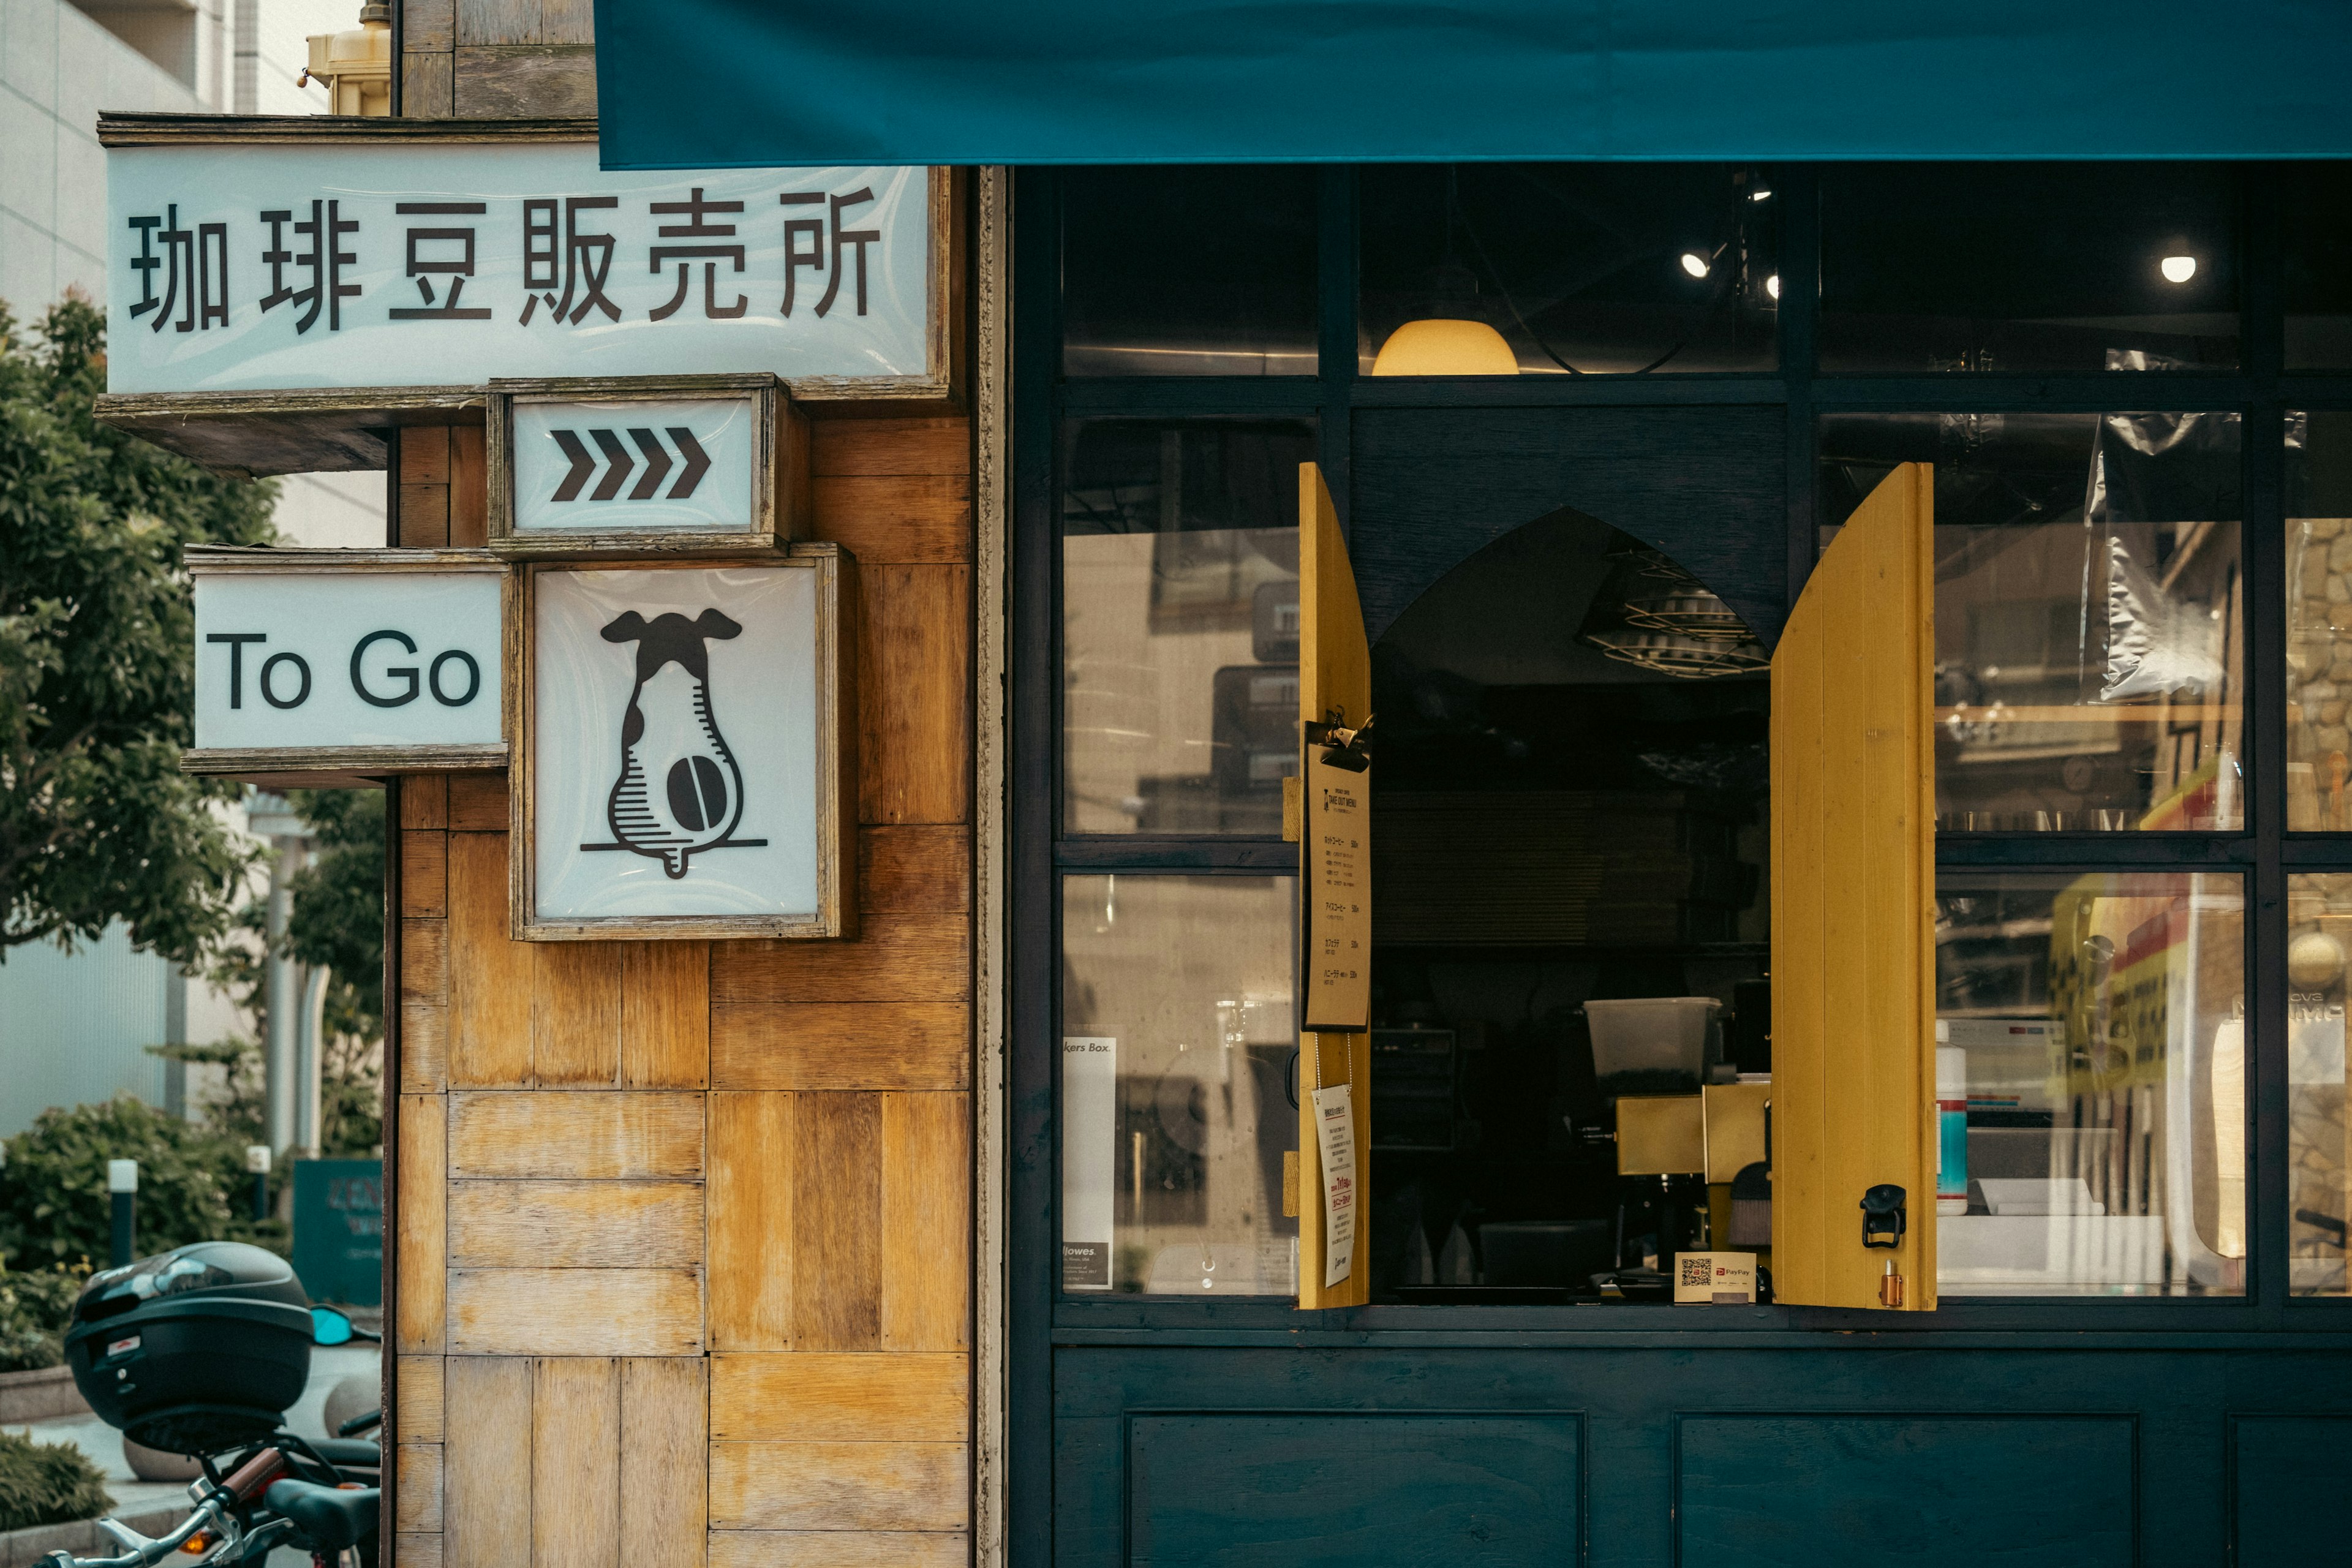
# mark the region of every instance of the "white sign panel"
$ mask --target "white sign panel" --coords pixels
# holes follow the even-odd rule
[[[532,584],[532,919],[538,921],[722,916],[817,919],[819,901],[818,589],[814,572],[789,567],[730,566],[697,569],[540,572]]]
[[[482,384],[494,377],[772,371],[784,378],[927,376],[931,242],[928,170],[906,166],[605,174],[593,142],[373,145],[311,143],[118,147],[108,155],[109,390],[114,394]]]
[[[754,528],[755,399],[733,398],[630,403],[517,400],[512,410],[514,532],[522,535],[593,531],[747,531]]]
[[[1117,1189],[1118,1102],[1117,1039],[1106,1037],[1065,1037],[1062,1042],[1062,1285],[1067,1291],[1108,1291],[1113,1288],[1114,1199]]]
[[[367,571],[329,566],[302,570],[195,573],[195,740],[198,750],[325,750],[499,745],[501,742],[501,576],[495,571]]]

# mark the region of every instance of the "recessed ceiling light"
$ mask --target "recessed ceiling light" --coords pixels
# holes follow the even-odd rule
[[[1770,198],[1773,193],[1769,187],[1764,186],[1759,186],[1750,192],[1749,198],[1753,202],[1762,202]]]
[[[2195,277],[2198,267],[2198,258],[2187,255],[2173,255],[2163,258],[2160,263],[2161,275],[2168,281],[2177,284],[2186,283]]]
[[[1709,264],[1706,258],[1694,251],[1685,251],[1679,258],[1683,270],[1693,279],[1704,279],[1708,275]]]

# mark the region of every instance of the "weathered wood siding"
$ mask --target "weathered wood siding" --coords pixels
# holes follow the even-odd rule
[[[398,1548],[404,1568],[962,1562],[970,1520],[971,1142],[971,480],[965,420],[827,418],[815,428],[815,532],[856,552],[862,573],[860,939],[847,942],[518,943],[508,938],[505,777],[468,773],[404,784],[398,828],[401,942],[394,1426]],[[403,433],[397,525],[403,544],[479,543],[483,500],[478,430]]]

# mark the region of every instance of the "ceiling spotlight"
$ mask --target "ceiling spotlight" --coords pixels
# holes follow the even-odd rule
[[[1781,289],[1780,280],[1777,273],[1768,277],[1765,287],[1769,296],[1775,300],[1780,299]]]
[[[2198,258],[2188,255],[2174,255],[2163,258],[2160,263],[2160,271],[2165,279],[2175,284],[2183,284],[2194,278],[2198,268]]]
[[[1759,203],[1769,199],[1774,194],[1769,186],[1758,186],[1749,193],[1749,200]]]
[[[1708,260],[1695,251],[1685,251],[1679,258],[1680,264],[1684,271],[1692,278],[1703,279],[1707,276],[1709,269]]]

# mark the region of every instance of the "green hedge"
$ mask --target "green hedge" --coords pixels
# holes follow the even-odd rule
[[[249,1240],[284,1251],[283,1226],[257,1227],[232,1194],[246,1189],[242,1148],[204,1128],[168,1115],[126,1094],[102,1103],[44,1111],[29,1129],[6,1141],[5,1180],[0,1180],[0,1249],[10,1270],[105,1267],[110,1259],[111,1212],[106,1177],[109,1160],[129,1158],[140,1163],[135,1251],[145,1257],[195,1240]]]
[[[0,1432],[0,1531],[92,1519],[108,1512],[114,1507],[100,1470],[87,1456],[70,1444],[39,1444],[27,1436]]]

